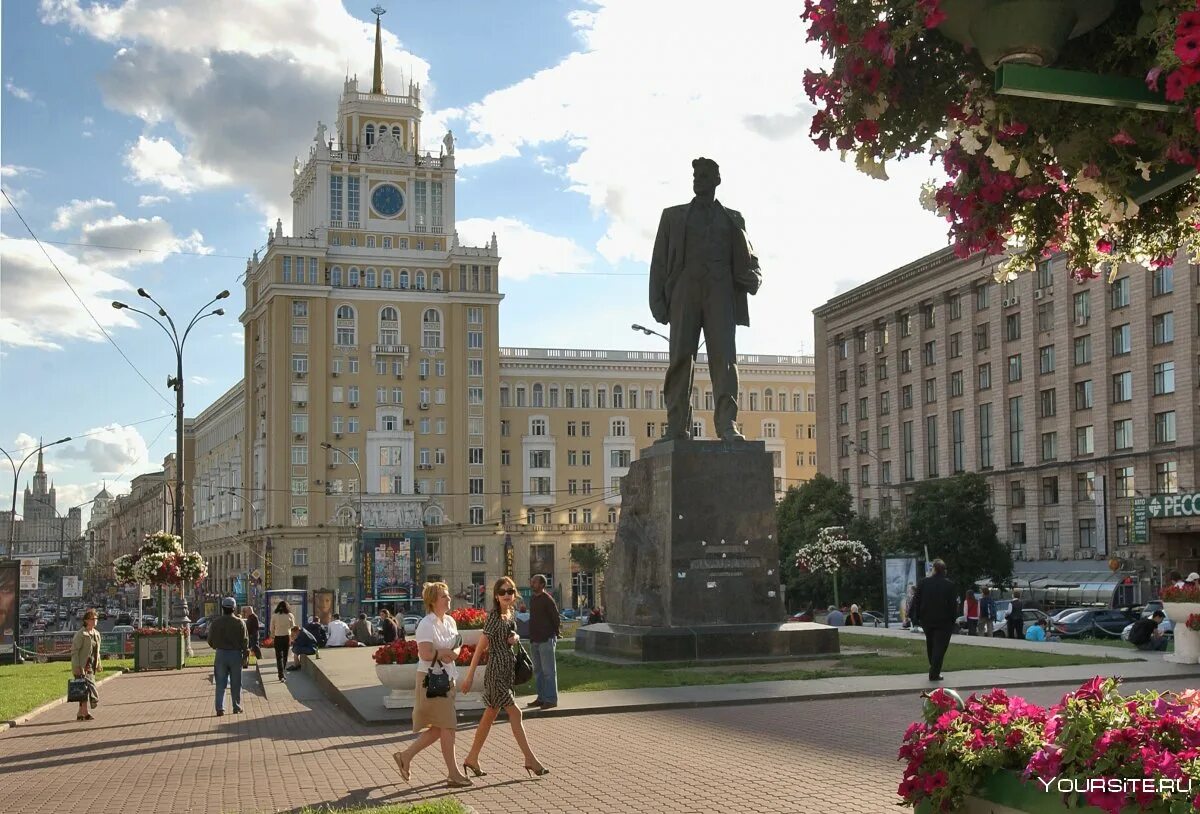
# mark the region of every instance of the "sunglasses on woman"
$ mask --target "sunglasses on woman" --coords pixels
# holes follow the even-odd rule
[[[497,595],[502,596],[512,596],[516,594],[516,590],[512,589],[503,589],[499,591],[498,590]]]

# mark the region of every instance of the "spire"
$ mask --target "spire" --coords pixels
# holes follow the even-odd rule
[[[42,440],[39,439],[38,457],[36,474],[40,474],[44,475],[43,452]]]
[[[375,49],[373,76],[371,94],[384,94],[383,71],[383,59],[381,35],[381,25],[380,18],[387,11],[377,4],[371,11],[376,15]]]

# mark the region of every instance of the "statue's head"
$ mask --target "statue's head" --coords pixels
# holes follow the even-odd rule
[[[693,190],[696,195],[713,195],[716,188],[721,182],[719,167],[715,161],[704,157],[700,157],[692,160],[693,174]]]

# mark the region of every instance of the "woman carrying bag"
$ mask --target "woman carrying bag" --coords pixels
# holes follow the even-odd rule
[[[281,600],[277,605],[272,614],[270,625],[270,634],[273,640],[278,677],[281,682],[286,681],[285,670],[292,627],[296,626],[295,618],[286,601]]]
[[[89,705],[93,710],[98,704],[98,693],[95,681],[95,674],[103,669],[100,657],[101,635],[96,629],[97,613],[92,609],[88,609],[84,614],[82,628],[76,632],[72,640],[71,653],[72,672],[75,679],[84,682],[84,688],[68,688],[68,699],[80,701],[77,720],[85,721],[95,720],[89,710]]]
[[[542,776],[550,772],[539,763],[531,748],[523,726],[521,711],[512,692],[517,679],[518,656],[512,648],[521,642],[516,632],[514,608],[517,597],[516,583],[508,577],[502,577],[493,585],[493,609],[488,615],[483,628],[484,635],[475,651],[466,677],[461,686],[463,693],[470,693],[476,669],[484,654],[489,654],[488,667],[484,680],[482,698],[485,708],[470,750],[463,764],[464,774],[469,770],[478,778],[487,774],[479,768],[478,758],[492,726],[501,709],[505,710],[515,739],[524,756],[524,767],[530,775]],[[532,663],[522,677],[528,681],[532,673]]]
[[[422,750],[439,741],[448,772],[447,784],[452,787],[470,787],[471,781],[459,772],[455,748],[457,722],[455,708],[457,673],[455,663],[461,644],[456,623],[449,614],[450,596],[448,584],[441,582],[425,583],[422,594],[427,614],[417,626],[415,636],[418,647],[419,662],[417,668],[414,706],[412,716],[414,732],[420,735],[406,750],[393,754],[403,780],[410,781],[412,759]]]

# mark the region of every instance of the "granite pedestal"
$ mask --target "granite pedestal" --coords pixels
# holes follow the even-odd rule
[[[645,449],[622,481],[622,513],[605,580],[606,624],[582,626],[576,633],[576,653],[641,661],[684,661],[749,657],[781,658],[838,652],[837,629],[811,624],[785,624],[776,528],[773,462],[762,441],[739,442],[672,440]]]

